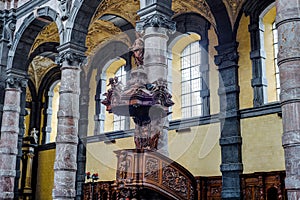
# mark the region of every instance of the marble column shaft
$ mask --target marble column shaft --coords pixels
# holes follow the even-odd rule
[[[77,159],[78,131],[79,107],[80,81],[80,64],[77,55],[72,52],[66,52],[61,54],[61,61],[62,65],[61,70],[61,84],[59,94],[60,94],[59,101],[58,122],[56,142],[56,154],[54,166],[54,187],[52,193],[53,199],[74,199],[76,195],[75,185],[76,181]]]
[[[21,80],[13,78],[9,78],[9,83],[5,91],[5,96],[3,110],[3,114],[1,130],[0,149],[0,199],[14,199],[14,189],[16,173],[16,163],[18,151],[18,142],[19,126],[20,104],[21,89],[20,88]]]
[[[300,200],[300,122],[300,52],[299,48],[300,40],[300,1],[277,0],[277,14],[276,23],[278,31],[278,63],[280,74],[281,93],[280,95],[282,111],[283,135],[282,140],[285,156],[286,175],[285,184],[289,200]]]

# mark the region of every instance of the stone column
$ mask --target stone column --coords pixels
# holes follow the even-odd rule
[[[265,54],[263,37],[264,39],[264,26],[259,17],[256,13],[250,16],[251,21],[249,26],[248,29],[250,33],[251,41],[251,48],[250,57],[252,61],[252,76],[251,85],[253,88],[253,105],[254,107],[258,107],[263,105],[268,102],[267,101],[267,85],[265,61],[266,56]]]
[[[220,100],[220,111],[219,118],[221,125],[221,136],[219,141],[221,148],[221,158],[222,162],[220,168],[222,175],[222,199],[239,200],[241,199],[241,191],[240,174],[242,173],[243,169],[241,154],[241,150],[242,140],[240,130],[239,101],[238,71],[238,64],[237,43],[234,42],[216,47],[218,54],[215,58],[215,62],[218,66],[219,74],[219,87],[218,92]]]
[[[170,0],[155,0],[151,1],[141,0],[140,3],[140,10],[137,12],[140,17],[140,22],[137,23],[136,27],[137,31],[144,33],[144,48],[145,46],[144,55],[144,67],[148,77],[148,82],[152,83],[160,79],[167,81],[168,75],[167,45],[168,37],[168,33],[172,33],[176,31],[176,26],[175,22],[171,21],[171,17],[173,13],[171,9],[172,1]],[[167,118],[161,119],[164,121],[163,130],[158,143],[158,151],[164,155],[168,155],[168,143],[167,145],[168,137],[168,130],[169,122]]]
[[[61,84],[59,94],[60,94],[59,101],[58,122],[56,142],[56,154],[54,166],[54,187],[52,193],[53,199],[74,199],[76,195],[75,186],[76,181],[77,159],[78,131],[79,107],[80,81],[80,65],[83,60],[83,53],[85,49],[69,43],[59,46],[58,50],[60,53],[58,61],[62,66],[61,69]]]
[[[90,93],[89,82],[84,77],[82,72],[81,81],[81,88],[82,88],[80,96],[80,107],[79,109],[80,113],[79,126],[79,130],[78,134],[79,136],[79,140],[77,156],[77,165],[76,184],[76,198],[77,200],[81,200],[83,197],[83,184],[85,183],[86,165],[86,140],[88,128],[89,104],[89,91]]]
[[[276,24],[278,31],[278,43],[279,47],[278,58],[278,63],[280,74],[281,93],[280,96],[282,110],[283,134],[282,141],[285,154],[286,177],[285,182],[285,187],[286,187],[289,200],[300,200],[300,130],[300,53],[299,49],[300,39],[300,4],[299,0],[295,1],[281,0],[277,0],[276,2],[277,11]]]
[[[25,74],[21,71],[12,69],[7,72],[8,76],[7,81],[6,79],[7,85],[5,91],[5,96],[3,110],[3,114],[1,130],[0,149],[0,199],[14,199],[14,190],[16,174],[16,164],[18,152],[18,135],[20,130],[19,128],[20,106],[21,87],[26,87],[27,81],[25,78]]]

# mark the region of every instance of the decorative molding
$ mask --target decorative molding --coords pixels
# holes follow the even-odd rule
[[[199,14],[205,18],[215,27],[216,27],[216,22],[212,13],[209,6],[205,0],[182,0],[180,1],[173,1],[172,5],[172,9],[175,13],[175,15],[179,15],[184,13],[188,13],[192,12],[197,13]]]
[[[68,19],[69,18],[72,5],[72,0],[57,0],[59,3],[59,8],[61,16],[61,19],[64,21]]]
[[[246,0],[223,0],[224,5],[225,4],[231,23],[232,27],[234,26],[236,19],[240,10],[241,10],[242,6],[245,1]]]
[[[15,20],[14,20],[7,22],[4,27],[3,34],[3,39],[7,40],[10,42],[6,45],[9,47],[13,46],[12,45],[13,40],[14,36],[14,32],[16,28]]]
[[[143,32],[146,28],[151,27],[161,27],[169,29],[170,33],[174,33],[176,30],[176,22],[175,22],[171,20],[165,16],[160,14],[154,14],[136,23],[136,30],[139,32]]]

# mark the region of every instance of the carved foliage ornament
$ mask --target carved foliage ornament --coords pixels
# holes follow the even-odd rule
[[[152,158],[148,158],[146,161],[145,174],[145,178],[151,179],[157,181],[158,183],[158,172],[159,164],[157,159]]]
[[[136,30],[139,32],[144,32],[142,31],[149,27],[161,27],[169,29],[170,33],[174,33],[176,30],[176,23],[165,16],[158,14],[154,14],[139,22],[137,22],[136,26]]]
[[[81,66],[86,61],[86,57],[81,54],[70,51],[66,51],[62,53],[57,57],[56,58],[56,63],[60,65],[62,65],[62,63],[66,61],[68,65],[73,66]]]
[[[8,75],[8,78],[6,79],[7,87],[12,88],[25,88],[27,87],[27,83],[29,81],[25,78],[21,77],[15,77],[12,75]]]
[[[188,195],[188,190],[187,179],[178,172],[178,171],[173,168],[169,166],[165,166],[163,169],[163,184],[172,190],[179,193],[181,197],[182,196],[187,197]]]

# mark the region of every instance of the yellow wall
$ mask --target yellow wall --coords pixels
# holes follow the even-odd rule
[[[134,142],[132,137],[128,138],[120,139],[117,139],[115,144],[109,143],[111,144],[105,144],[104,142],[96,143],[91,143],[87,145],[87,158],[86,171],[88,171],[92,173],[99,173],[101,182],[103,180],[115,180],[115,179],[117,164],[116,154],[114,152],[115,150],[126,149],[134,149],[135,147]]]
[[[242,153],[244,168],[244,173],[248,173],[270,171],[283,170],[285,169],[284,162],[284,153],[281,141],[282,133],[282,120],[275,114],[271,114],[273,115],[259,116],[261,117],[241,119],[241,124],[242,137],[243,141],[242,148]]]
[[[241,109],[246,108],[253,107],[253,90],[251,85],[252,73],[252,65],[250,57],[250,53],[251,49],[250,44],[250,34],[248,31],[248,26],[250,21],[249,17],[245,17],[244,14],[241,19],[239,28],[237,34],[237,40],[239,43],[238,51],[239,53],[239,70],[238,77],[239,75],[240,97],[240,107]]]
[[[60,82],[54,87],[53,92],[52,107],[52,111],[51,126],[50,141],[48,142],[55,142],[57,134],[57,126],[58,122],[57,115],[59,107],[59,94]]]
[[[182,132],[178,133],[174,131],[169,131],[169,150],[170,158],[174,160],[183,166],[191,172],[195,176],[214,176],[221,175],[220,171],[221,157],[221,153],[219,144],[220,132],[218,123],[214,123],[216,124],[205,125],[191,128],[191,132]]]
[[[37,176],[36,195],[36,199],[45,200],[52,200],[52,194],[54,175],[54,171],[55,149],[52,150],[42,151],[39,152],[38,159],[39,164],[37,169],[33,169],[33,171],[37,170]]]
[[[169,131],[169,150],[170,158],[187,168],[194,176],[214,176],[221,175],[219,168],[221,161],[221,156],[220,147],[218,143],[220,135],[219,124],[213,124],[209,125],[205,125],[200,127],[193,127],[191,132],[186,132],[178,133],[174,131]],[[115,180],[117,161],[115,154],[113,151],[123,149],[131,149],[135,148],[133,137],[130,138],[118,139],[115,144],[95,143],[91,143],[87,145],[87,171],[94,173],[99,173],[101,180]]]
[[[215,114],[219,113],[219,106],[220,108],[219,101],[218,91],[219,85],[219,80],[218,69],[214,62],[214,56],[217,55],[217,50],[216,52],[215,46],[218,46],[217,36],[214,29],[212,28],[208,31],[209,47],[208,51],[209,55],[209,77],[210,101],[210,114]]]

